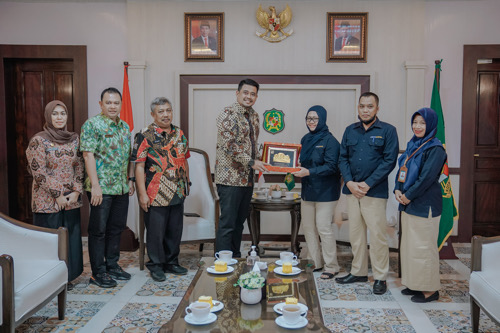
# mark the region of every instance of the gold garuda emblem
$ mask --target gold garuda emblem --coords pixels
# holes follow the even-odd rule
[[[293,33],[293,29],[290,29],[287,33],[283,29],[289,25],[292,19],[292,11],[288,4],[287,4],[286,8],[278,15],[276,14],[276,10],[274,6],[270,6],[269,9],[271,12],[270,16],[266,11],[263,10],[261,4],[257,10],[256,15],[257,21],[261,27],[265,29],[264,33],[256,31],[256,35],[261,38],[269,42],[279,42],[285,39]]]
[[[291,161],[289,156],[281,152],[276,154],[273,157],[273,162],[285,163],[289,164]]]

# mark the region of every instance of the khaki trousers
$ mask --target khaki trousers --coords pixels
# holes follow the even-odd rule
[[[357,276],[367,276],[368,272],[367,229],[370,233],[370,257],[374,280],[386,280],[389,267],[389,252],[387,242],[387,226],[386,209],[387,199],[369,197],[365,196],[358,200],[354,195],[347,195],[349,226],[349,236],[353,254],[353,258],[351,270],[351,274]]]
[[[436,291],[440,289],[439,256],[437,242],[439,231],[440,215],[433,218],[430,211],[428,219],[412,215],[402,212],[402,234],[400,254],[401,256],[401,262],[402,284],[410,289],[420,291]]]
[[[301,221],[310,259],[314,261],[316,268],[324,267],[324,271],[334,273],[339,271],[339,267],[337,259],[336,239],[333,227],[333,215],[338,201],[324,202],[319,202],[301,201]]]

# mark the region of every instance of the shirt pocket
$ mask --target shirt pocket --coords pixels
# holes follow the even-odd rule
[[[316,145],[313,151],[312,159],[313,165],[318,166],[323,164],[324,163],[325,147],[324,145]]]
[[[383,151],[385,140],[383,137],[374,137],[376,138],[372,138],[369,140],[369,144],[374,150],[379,151]]]
[[[358,139],[350,138],[349,137],[346,141],[346,147],[350,156],[351,152],[352,153],[356,152],[356,148],[358,143]]]
[[[111,150],[113,150],[117,148],[115,137],[117,135],[111,131],[108,131],[101,135],[100,140],[100,150],[105,154],[106,154]]]

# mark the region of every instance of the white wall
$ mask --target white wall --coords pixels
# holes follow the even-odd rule
[[[391,122],[399,128],[404,128],[405,116],[405,71],[403,65],[406,60],[423,60],[423,44],[424,2],[364,1],[289,1],[294,16],[290,25],[294,30],[294,35],[279,43],[269,43],[257,37],[254,32],[261,29],[255,19],[255,13],[260,2],[251,1],[239,2],[218,1],[148,2],[129,2],[127,7],[129,52],[130,59],[146,60],[148,67],[146,71],[146,102],[161,94],[171,98],[178,111],[178,97],[174,93],[176,85],[175,74],[197,73],[212,74],[372,74],[372,89],[381,96],[381,119]],[[326,63],[327,12],[349,12],[369,12],[368,25],[368,63]],[[184,62],[184,12],[225,12],[225,62]],[[286,2],[262,1],[263,7],[274,4],[279,12],[284,9]],[[256,110],[261,111],[271,108],[257,101]],[[317,104],[327,104],[331,101],[318,100]],[[224,102],[231,104],[235,99]],[[304,110],[289,110],[295,112]]]
[[[89,115],[94,115],[100,112],[98,103],[101,91],[107,87],[114,86],[121,90],[123,85],[123,61],[127,60],[127,40],[126,3],[21,3],[1,2],[0,7],[0,44],[58,45],[87,45],[88,99]]]
[[[430,103],[431,94],[434,71],[434,60],[443,59],[441,77],[441,93],[442,105],[446,123],[446,141],[450,167],[459,167],[460,161],[461,124],[463,69],[463,46],[467,44],[500,44],[500,1],[494,0],[486,0],[482,1],[439,1],[427,2],[425,8],[424,58],[429,64],[429,68],[426,74],[426,83],[430,86],[426,91],[426,104]]]

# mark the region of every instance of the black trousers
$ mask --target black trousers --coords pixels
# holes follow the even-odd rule
[[[120,245],[121,235],[126,226],[129,201],[129,194],[121,195],[103,195],[103,199],[101,204],[97,206],[91,206],[88,230],[88,242],[90,263],[93,275],[105,273],[107,269],[117,268],[120,254]],[[90,202],[91,193],[87,191],[87,195]]]
[[[68,231],[69,240],[68,259],[68,281],[71,281],[80,276],[83,271],[83,257],[81,231],[80,208],[68,210],[63,210],[56,213],[33,213],[33,221],[34,225],[47,228],[56,229],[60,227],[65,227]]]
[[[229,186],[217,184],[217,189],[219,197],[221,210],[221,215],[219,221],[216,237],[216,252],[223,250],[231,250],[233,253],[233,257],[241,257],[241,253],[240,249],[244,222],[249,217],[250,203],[253,192],[253,187],[247,187]]]
[[[145,226],[147,230],[146,243],[147,251],[150,261],[146,263],[146,267],[151,271],[163,270],[166,265],[174,264],[178,264],[178,258],[180,251],[180,246],[183,228],[183,221],[184,203],[163,207],[149,207],[148,212],[143,211]]]

